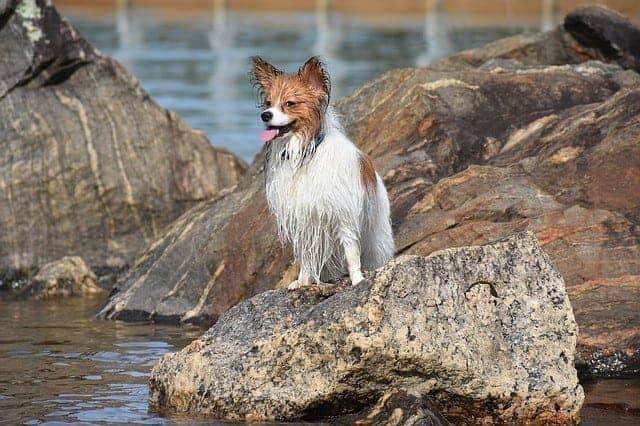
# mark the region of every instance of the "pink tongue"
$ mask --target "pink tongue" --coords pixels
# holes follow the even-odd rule
[[[267,130],[264,130],[261,134],[260,136],[263,143],[266,143],[272,140],[276,137],[278,133],[278,129],[271,129]]]

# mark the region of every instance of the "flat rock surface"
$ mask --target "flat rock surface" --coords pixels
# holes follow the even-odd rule
[[[9,281],[34,272],[44,263],[69,255],[81,255],[96,272],[121,269],[132,261],[139,252],[161,234],[164,227],[196,202],[214,197],[223,189],[236,183],[245,168],[242,162],[225,150],[212,147],[203,133],[191,130],[179,117],[157,105],[121,65],[97,51],[60,17],[48,0],[8,1],[0,14],[0,134],[3,146],[0,155],[0,281]]]
[[[572,50],[578,42],[563,29],[550,41],[550,33],[535,35],[537,49],[530,49],[528,41],[510,39],[511,50],[520,45],[519,55],[496,55],[494,44],[476,51],[471,56],[483,58],[457,70],[439,68],[392,70],[339,101],[337,108],[347,131],[354,141],[372,156],[389,190],[398,253],[425,255],[444,248],[485,243],[527,229],[533,231],[565,279],[581,330],[578,342],[580,367],[592,374],[624,374],[637,371],[640,358],[640,301],[636,295],[640,270],[640,76],[636,71],[592,59],[608,60],[596,45],[575,47],[586,54],[566,64],[547,65],[541,53],[557,45]],[[231,193],[186,214],[146,253],[122,281],[100,315],[109,318],[212,322],[240,300],[291,281],[295,271],[289,249],[280,247],[272,217],[267,212],[262,188],[264,180],[259,159],[245,180]],[[597,310],[595,300],[603,301],[608,309]],[[577,290],[587,284],[594,294]],[[617,329],[621,338],[612,338],[611,329]]]
[[[152,370],[150,381],[152,407],[173,412],[209,415],[219,419],[246,420],[277,420],[310,419],[356,411],[369,404],[374,404],[387,390],[396,388],[414,395],[431,397],[445,416],[455,423],[480,419],[505,422],[526,421],[561,424],[575,422],[584,397],[573,363],[578,330],[562,279],[531,233],[522,233],[491,245],[442,250],[427,257],[401,256],[369,276],[369,280],[357,286],[263,292],[231,309],[203,336],[178,353],[165,355]]]

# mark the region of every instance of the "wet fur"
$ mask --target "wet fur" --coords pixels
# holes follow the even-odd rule
[[[266,191],[269,208],[276,216],[280,237],[292,246],[296,260],[300,263],[300,275],[290,288],[339,279],[348,272],[354,285],[362,279],[361,268],[372,269],[380,267],[392,257],[395,251],[391,228],[388,196],[380,176],[376,173],[371,159],[357,148],[344,134],[332,109],[328,106],[330,91],[329,78],[321,62],[314,56],[296,74],[288,75],[259,58],[254,58],[253,80],[261,92],[262,109],[276,111],[279,117],[285,117],[294,124],[290,132],[269,142],[266,158]],[[296,104],[287,106],[292,101]]]

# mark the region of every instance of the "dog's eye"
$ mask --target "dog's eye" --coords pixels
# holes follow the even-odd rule
[[[295,106],[296,104],[296,102],[292,101],[287,101],[285,104],[285,106],[290,108]]]

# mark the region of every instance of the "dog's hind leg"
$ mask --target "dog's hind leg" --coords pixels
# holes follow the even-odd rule
[[[343,247],[350,279],[353,285],[360,283],[364,278],[361,269],[361,258],[360,243],[354,232],[348,229],[343,227],[340,234],[340,240]]]

